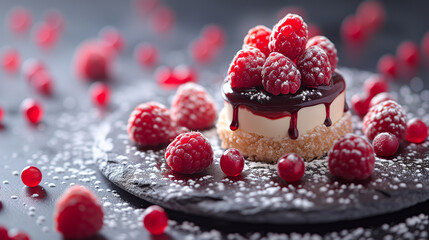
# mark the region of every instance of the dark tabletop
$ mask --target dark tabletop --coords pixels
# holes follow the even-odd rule
[[[373,217],[357,221],[307,226],[287,226],[251,225],[219,221],[168,211],[171,220],[166,235],[152,237],[141,227],[141,212],[150,204],[132,196],[109,182],[98,170],[93,158],[94,133],[99,125],[124,104],[120,93],[142,81],[154,81],[153,70],[143,69],[134,61],[133,50],[141,42],[155,43],[161,50],[161,65],[174,66],[183,63],[193,66],[199,71],[200,81],[207,85],[224,77],[230,61],[242,44],[242,39],[251,27],[261,24],[271,27],[275,23],[279,10],[288,3],[281,1],[163,1],[176,13],[176,23],[171,33],[160,37],[149,27],[148,16],[139,16],[129,1],[98,0],[94,1],[9,1],[1,0],[0,5],[0,46],[13,46],[19,50],[23,59],[33,57],[41,59],[46,63],[55,80],[54,96],[48,98],[40,96],[26,82],[20,74],[10,75],[0,71],[0,104],[6,112],[3,126],[0,130],[0,198],[4,208],[0,211],[0,224],[12,229],[25,231],[34,239],[62,239],[61,235],[55,232],[52,215],[56,200],[69,185],[76,184],[88,186],[98,197],[103,204],[105,212],[105,224],[98,239],[183,239],[250,238],[254,239],[265,238],[335,238],[340,237],[363,238],[399,237],[406,238],[427,238],[429,201],[396,213]],[[335,43],[339,51],[339,65],[369,71],[375,71],[377,61],[385,52],[394,54],[399,43],[408,39],[419,43],[425,32],[429,30],[428,2],[414,1],[410,3],[402,1],[385,1],[387,16],[386,25],[361,50],[359,56],[349,56],[339,36],[340,22],[348,15],[354,13],[360,1],[307,1],[303,3],[294,0],[290,5],[301,6],[306,10],[308,22],[318,23],[325,35]],[[114,90],[112,104],[104,111],[96,108],[91,104],[88,89],[88,84],[76,77],[73,70],[73,57],[76,46],[85,39],[97,37],[99,30],[107,25],[115,26],[125,36],[126,48],[116,60],[113,79],[110,83]],[[34,22],[40,22],[47,9],[55,8],[64,14],[66,25],[57,45],[49,50],[41,50],[35,45],[31,34],[16,37],[7,29],[5,19],[9,10],[18,5],[26,6],[33,15]],[[217,58],[209,65],[194,64],[188,53],[189,43],[196,38],[203,27],[210,23],[216,23],[225,29],[227,37],[225,47]],[[20,112],[20,104],[26,97],[34,97],[42,102],[46,112],[43,122],[36,126],[27,125]],[[43,173],[43,179],[39,187],[33,188],[24,187],[18,174],[27,165],[37,165]],[[427,88],[428,68],[422,68],[419,74]],[[404,81],[395,84],[409,84]]]

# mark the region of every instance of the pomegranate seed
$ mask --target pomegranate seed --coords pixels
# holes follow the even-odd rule
[[[366,28],[369,33],[374,33],[374,32],[379,30],[384,24],[385,20],[385,11],[384,7],[381,2],[370,0],[369,1],[365,1],[360,4],[358,8],[356,13],[357,17],[362,23],[365,30]]]
[[[10,240],[31,240],[31,239],[27,234],[22,232],[19,232],[17,233],[10,238]]]
[[[94,104],[100,107],[105,107],[109,104],[110,100],[111,91],[109,86],[108,85],[104,83],[96,82],[91,87],[91,91],[90,89],[91,95],[91,97]]]
[[[344,40],[348,43],[355,44],[362,44],[366,39],[366,33],[364,28],[362,24],[357,18],[356,16],[347,16],[343,21],[341,27],[341,35]]]
[[[172,28],[174,24],[175,18],[175,17],[174,13],[172,9],[166,6],[159,6],[155,11],[151,17],[151,21],[150,22],[152,27],[154,31],[160,34],[165,34],[171,31]]]
[[[378,72],[388,77],[392,78],[396,78],[398,74],[398,65],[396,60],[394,56],[389,54],[386,54],[379,59],[377,66]]]
[[[168,222],[168,217],[163,208],[160,207],[156,205],[153,205],[146,209],[143,214],[143,224],[146,229],[152,234],[156,235],[164,233],[166,226],[167,228]]]
[[[53,26],[47,23],[40,23],[35,27],[34,39],[37,45],[45,49],[51,48],[52,47],[57,43],[58,37],[58,33],[57,29]]]
[[[387,79],[380,75],[376,75],[366,80],[364,84],[364,88],[370,99],[371,99],[376,95],[383,92],[387,92],[389,88],[389,84]]]
[[[307,27],[308,33],[308,39],[313,38],[311,37],[323,35],[322,31],[318,25],[309,23]]]
[[[390,100],[395,100],[395,98],[390,94],[386,92],[382,92],[374,96],[371,100],[369,104],[369,108],[370,108],[382,102]]]
[[[0,225],[0,239],[4,240],[3,239],[7,240],[10,239],[8,234],[8,230],[4,227]]]
[[[421,43],[421,47],[424,55],[425,55],[428,60],[429,58],[429,32],[427,32],[424,36]]]
[[[24,184],[29,187],[33,187],[38,186],[42,179],[42,174],[40,170],[36,167],[32,166],[28,166],[22,170],[21,175],[21,179]]]
[[[65,23],[63,15],[59,11],[54,9],[51,9],[46,12],[44,17],[44,21],[58,31],[61,32],[64,28]]]
[[[106,27],[105,27],[100,31],[99,35],[101,39],[107,43],[109,47],[113,49],[114,51],[118,53],[122,51],[124,47],[125,43],[123,37],[119,31],[115,28],[110,26]]]
[[[368,96],[360,94],[356,94],[352,96],[351,100],[353,109],[354,109],[355,113],[357,113],[360,117],[364,117],[368,111],[369,110],[369,106],[370,98],[368,98]]]
[[[395,135],[392,134],[387,132],[384,132],[379,134],[374,138],[373,143],[374,151],[378,156],[387,157],[392,156],[395,154],[399,147],[399,142]]]
[[[426,124],[421,119],[415,118],[408,121],[407,125],[406,140],[412,143],[421,143],[425,141],[428,135],[428,128]]]
[[[137,61],[141,66],[146,67],[151,67],[155,66],[158,62],[158,54],[159,56],[158,50],[154,45],[147,43],[142,43],[136,48],[135,53],[135,57]]]
[[[32,82],[33,79],[36,74],[40,71],[45,71],[46,69],[45,65],[40,60],[34,59],[28,59],[24,61],[22,71],[23,75],[24,75],[28,82]]]
[[[8,23],[11,30],[15,33],[16,33],[20,34],[25,32],[28,31],[32,23],[32,17],[30,13],[26,8],[20,7],[16,7],[10,11],[8,18]]]
[[[38,71],[34,76],[32,82],[38,92],[46,96],[50,96],[52,93],[53,85],[53,81],[51,75],[45,70],[41,70],[43,71]]]
[[[225,42],[225,33],[223,29],[220,26],[216,25],[208,25],[203,28],[203,29],[201,33],[201,38],[205,40],[209,45],[210,47],[218,49],[223,47]]]
[[[289,182],[294,182],[298,181],[303,177],[305,170],[305,166],[304,161],[301,157],[294,153],[290,153],[292,154],[287,154],[280,158],[277,165],[278,174],[284,181]]]
[[[231,177],[235,177],[241,174],[242,171],[244,167],[244,158],[240,152],[239,150],[232,148],[231,149],[227,149],[222,155],[220,159],[220,165],[222,170],[227,176]]]
[[[411,41],[406,41],[401,43],[398,47],[396,52],[398,60],[401,64],[401,66],[404,66],[408,68],[415,69],[419,67],[420,61],[420,57],[419,48],[417,44]]]
[[[12,48],[7,48],[2,51],[1,62],[2,67],[5,71],[9,73],[13,73],[17,71],[19,69],[21,61],[20,55],[18,51],[16,49]]]
[[[43,116],[43,109],[41,105],[36,100],[28,98],[29,99],[26,99],[22,102],[21,107],[22,110],[25,118],[26,118],[28,122],[32,124],[36,124],[40,122]]]

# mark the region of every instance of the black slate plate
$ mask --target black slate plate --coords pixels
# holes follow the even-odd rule
[[[292,184],[285,183],[277,176],[275,165],[247,162],[244,170],[240,177],[228,178],[220,171],[219,158],[222,152],[215,129],[202,132],[209,138],[215,153],[215,160],[212,166],[200,174],[189,176],[176,173],[170,170],[164,161],[164,150],[140,150],[128,138],[126,131],[126,124],[129,114],[138,103],[150,100],[162,100],[166,93],[146,97],[146,99],[138,99],[137,89],[155,87],[142,82],[141,86],[135,86],[120,92],[126,97],[125,102],[130,103],[122,105],[105,123],[100,126],[94,151],[100,170],[111,182],[138,197],[166,208],[207,217],[233,221],[257,223],[288,224],[323,223],[356,219],[393,212],[411,206],[429,199],[429,142],[418,145],[403,143],[397,155],[390,159],[377,159],[374,172],[368,180],[356,182],[345,182],[332,176],[329,172],[326,159],[317,160],[306,164],[306,174],[300,182]],[[394,91],[398,93],[400,102],[405,106],[410,116],[417,115],[426,119],[429,102],[427,90],[421,91],[423,84],[418,78],[411,89],[407,86],[396,86]],[[347,95],[351,96],[353,92],[360,91],[363,82],[370,73],[347,69],[341,69],[348,84]],[[359,118],[353,117],[355,132],[360,135],[361,123]],[[222,102],[217,87],[208,87],[218,102]]]

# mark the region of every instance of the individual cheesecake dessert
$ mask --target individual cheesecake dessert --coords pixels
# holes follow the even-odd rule
[[[231,63],[226,80],[222,86],[222,95],[224,99],[224,106],[220,113],[216,126],[223,148],[236,148],[250,160],[274,163],[282,156],[289,153],[295,153],[309,161],[324,156],[332,146],[335,140],[352,131],[351,116],[346,101],[346,83],[340,72],[336,68],[337,60],[335,45],[325,37],[317,36],[307,41],[307,32],[306,25],[298,15],[288,14],[285,18],[275,25],[272,31],[266,27],[258,26],[250,30],[245,39],[243,49],[238,52]]]

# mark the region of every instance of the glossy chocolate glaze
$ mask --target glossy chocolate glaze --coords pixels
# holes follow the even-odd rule
[[[294,94],[279,95],[277,96],[270,94],[261,87],[256,87],[243,90],[233,90],[230,86],[229,82],[225,82],[222,89],[223,98],[231,104],[233,108],[233,112],[232,121],[230,127],[231,130],[237,130],[239,125],[238,120],[238,110],[240,106],[243,106],[250,110],[253,114],[263,116],[270,119],[277,119],[287,116],[291,116],[290,127],[288,132],[291,139],[296,139],[299,135],[297,127],[297,114],[300,109],[321,104],[325,104],[326,116],[324,123],[328,127],[332,125],[332,122],[330,118],[330,106],[337,96],[345,90],[345,81],[341,74],[334,72],[331,78],[332,80],[330,85],[326,86],[319,86],[316,88],[301,88]],[[348,107],[345,102],[344,108],[344,112],[348,111]]]

